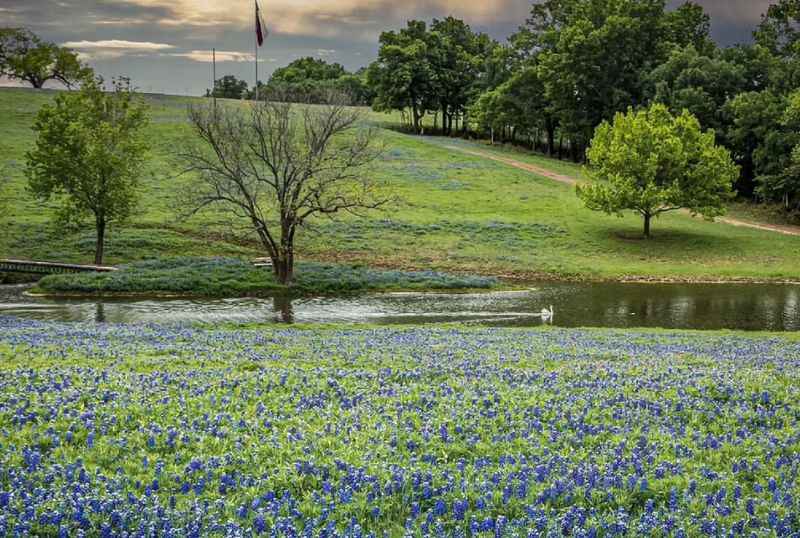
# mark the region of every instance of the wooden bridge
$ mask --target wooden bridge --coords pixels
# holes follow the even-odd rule
[[[85,265],[63,263],[8,259],[0,259],[0,272],[15,272],[28,273],[51,274],[69,273],[90,272],[106,272],[117,271],[116,267],[109,266]]]

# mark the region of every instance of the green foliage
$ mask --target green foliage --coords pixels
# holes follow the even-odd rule
[[[368,69],[368,84],[376,91],[375,111],[401,111],[403,121],[417,134],[440,124],[445,135],[456,132],[460,120],[463,135],[471,128],[484,137],[519,144],[582,162],[587,144],[599,123],[611,120],[616,113],[654,103],[664,103],[675,115],[687,110],[698,118],[702,127],[715,129],[717,142],[729,148],[742,173],[735,183],[739,196],[758,200],[781,201],[788,210],[793,207],[791,160],[795,144],[790,129],[782,124],[783,110],[770,112],[743,137],[752,108],[735,99],[742,94],[768,92],[762,108],[772,107],[774,95],[783,100],[800,87],[800,0],[779,0],[769,8],[756,33],[757,43],[718,49],[710,37],[711,19],[701,6],[689,0],[667,10],[666,0],[544,0],[533,3],[528,20],[502,47],[456,19],[434,20],[430,26],[412,19],[403,30],[382,33],[378,58]],[[755,133],[768,127],[771,120],[779,123],[771,133]],[[434,112],[433,123],[426,117]]]
[[[353,105],[370,105],[374,96],[366,83],[366,73],[364,69],[356,73],[349,73],[338,63],[329,63],[324,60],[311,57],[305,57],[292,62],[287,66],[278,69],[272,74],[268,84],[258,93],[262,95],[289,101],[318,104],[328,102],[330,94],[338,94],[347,96]]]
[[[605,122],[599,126],[588,152],[591,174],[598,182],[578,188],[578,194],[590,209],[619,214],[624,210],[634,210],[643,216],[645,224],[644,234],[650,236],[650,219],[668,211],[686,208],[695,214],[710,218],[723,214],[726,202],[732,195],[731,186],[738,172],[727,150],[715,145],[713,131],[703,132],[697,119],[686,111],[674,118],[664,105],[654,105],[645,110],[616,115],[613,125]]]
[[[755,192],[764,199],[783,201],[785,196],[791,194],[784,188],[793,182],[787,183],[792,150],[799,140],[796,128],[798,124],[786,113],[789,102],[785,96],[771,90],[741,93],[727,103],[726,110],[732,121],[728,134],[728,141],[735,154],[740,155],[747,175],[755,178]]]
[[[335,80],[345,75],[346,71],[343,66],[337,63],[331,64],[322,59],[310,57],[305,57],[293,61],[289,65],[275,70],[270,79],[271,82],[292,84],[310,81]]]
[[[544,47],[537,57],[548,101],[552,104],[564,129],[569,133],[574,158],[580,158],[580,150],[588,141],[594,129],[601,121],[608,120],[617,112],[643,102],[642,75],[663,58],[670,47],[668,37],[675,34],[675,22],[664,13],[664,2],[659,0],[594,1],[590,0],[552,0],[534,6],[529,24],[535,30],[541,28],[539,42]],[[700,29],[685,29],[690,37],[707,31],[705,20],[699,20]]]
[[[653,102],[664,103],[674,113],[679,113],[685,109],[697,117],[703,127],[714,129],[722,140],[725,134],[725,121],[723,107],[731,95],[754,89],[748,86],[748,81],[741,66],[726,60],[718,52],[710,56],[702,55],[691,45],[682,49],[675,49],[666,61],[646,75],[647,90]]]
[[[558,121],[545,97],[545,90],[538,69],[532,65],[516,71],[508,80],[492,90],[482,94],[470,108],[470,116],[473,123],[483,131],[490,131],[493,143],[498,132],[503,140],[515,142],[521,138],[526,138],[533,141],[533,148],[537,149],[542,132],[545,136],[547,154],[554,154],[556,128]]]
[[[468,104],[484,89],[490,73],[495,80],[501,68],[498,56],[493,63],[486,61],[499,46],[484,34],[476,33],[463,21],[450,17],[440,20],[434,19],[429,29],[423,21],[409,21],[406,28],[381,34],[378,58],[370,67],[367,74],[368,83],[375,93],[374,109],[378,111],[411,110],[411,125],[415,132],[422,132],[422,118],[430,112],[441,113],[444,134],[452,133],[461,119],[462,129],[466,128],[465,116]]]
[[[47,81],[54,80],[60,82],[69,88],[92,77],[92,70],[81,62],[73,51],[42,40],[27,29],[17,28],[0,28],[0,76],[4,76],[29,83],[35,88],[42,88]]]
[[[433,95],[434,88],[433,71],[428,59],[427,28],[425,22],[412,20],[407,22],[407,27],[398,31],[383,32],[379,39],[380,46],[377,59],[367,70],[367,82],[375,93],[373,107],[376,111],[411,110],[411,121],[415,132],[421,132],[421,121],[426,111],[437,108]]]
[[[775,54],[784,56],[794,54],[796,50],[796,45],[800,39],[800,30],[798,30],[797,23],[800,19],[800,0],[777,0],[772,3],[762,17],[761,23],[754,34],[757,42]]]
[[[206,95],[219,98],[240,99],[245,96],[248,89],[248,85],[247,81],[238,79],[232,75],[226,75],[215,81],[215,86],[213,91],[206,91]]]
[[[786,98],[769,92],[742,94],[732,101],[731,110],[737,121],[733,132],[738,142],[752,145],[753,165],[756,178],[756,193],[765,200],[779,203],[788,211],[797,212],[800,208],[800,145],[800,89]]]
[[[129,86],[124,82],[115,82],[113,92],[105,93],[99,82],[86,82],[80,91],[59,94],[52,104],[45,105],[39,112],[33,127],[38,136],[34,148],[27,153],[26,173],[31,191],[39,200],[46,201],[55,197],[61,204],[61,220],[65,222],[77,222],[88,216],[94,217],[97,234],[96,263],[102,263],[104,234],[107,224],[127,219],[135,208],[137,189],[147,147],[142,131],[147,122],[146,106],[136,100]]]
[[[163,294],[167,293],[201,296],[236,296],[269,295],[290,289],[278,283],[271,270],[256,267],[245,261],[233,258],[208,258],[179,257],[133,263],[111,273],[90,273],[47,276],[36,286],[47,293],[90,294]],[[291,291],[295,293],[342,293],[375,290],[452,289],[491,288],[499,283],[492,277],[462,276],[430,271],[419,272],[374,270],[359,266],[310,263],[304,263],[299,266]]]

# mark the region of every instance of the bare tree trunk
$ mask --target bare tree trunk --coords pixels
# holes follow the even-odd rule
[[[106,223],[102,217],[96,217],[96,236],[95,259],[94,261],[95,265],[102,265],[104,254],[104,242]]]
[[[643,213],[644,221],[644,237],[648,239],[651,238],[651,215],[648,211]]]

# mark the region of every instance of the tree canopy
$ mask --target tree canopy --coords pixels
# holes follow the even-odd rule
[[[79,92],[66,92],[58,94],[52,103],[42,106],[33,125],[37,137],[34,148],[27,153],[26,173],[31,191],[40,200],[56,199],[60,204],[59,221],[63,223],[79,221],[90,215],[94,220],[97,237],[94,262],[101,265],[104,255],[104,242],[107,225],[129,217],[136,205],[138,185],[147,147],[142,131],[147,121],[145,106],[136,99],[127,81],[114,81],[112,91],[105,92],[100,81],[86,81]]]
[[[207,90],[205,95],[220,98],[237,99],[241,99],[247,95],[248,89],[248,85],[247,81],[238,79],[232,75],[226,75],[215,81],[215,86],[213,90]]]
[[[733,195],[732,184],[739,173],[727,150],[715,144],[714,131],[703,131],[698,120],[686,111],[675,117],[664,105],[656,104],[646,109],[616,114],[613,123],[604,122],[598,127],[587,153],[589,162],[588,174],[596,181],[578,188],[578,194],[589,208],[612,214],[619,214],[628,209],[640,214],[644,221],[644,235],[649,238],[651,219],[669,211],[685,208],[709,219],[724,213],[726,203]]]
[[[42,88],[47,81],[55,80],[70,88],[93,76],[92,70],[80,61],[76,53],[69,49],[44,41],[27,29],[17,28],[0,28],[0,75],[28,83],[35,88]]]
[[[422,120],[429,113],[435,114],[437,123],[440,116],[443,133],[451,134],[461,121],[461,130],[466,129],[466,118],[469,104],[479,97],[481,92],[491,88],[490,79],[497,81],[498,70],[502,70],[502,58],[495,54],[499,45],[484,34],[476,33],[463,21],[450,17],[439,20],[435,19],[429,27],[424,21],[409,21],[405,29],[381,33],[378,59],[368,68],[367,79],[375,94],[373,106],[377,111],[410,110],[410,126],[417,132],[422,132]]]
[[[725,146],[741,169],[735,185],[739,196],[756,201],[778,202],[793,212],[800,202],[800,185],[792,179],[796,141],[788,105],[800,87],[800,0],[775,0],[754,30],[755,43],[719,48],[710,37],[711,18],[698,3],[687,1],[670,8],[665,0],[542,0],[533,3],[526,22],[503,45],[471,29],[462,21],[450,17],[429,23],[410,19],[405,27],[380,34],[378,57],[368,68],[366,81],[374,93],[373,108],[379,111],[400,111],[409,128],[418,133],[429,130],[460,136],[481,136],[492,140],[517,144],[579,162],[587,159],[586,147],[600,124],[612,120],[617,113],[661,103],[678,116],[685,110],[696,116],[703,130],[714,130],[716,143]]]
[[[276,69],[272,74],[261,95],[298,102],[322,104],[326,102],[331,94],[346,96],[351,104],[358,105],[371,105],[373,93],[366,83],[366,74],[364,69],[352,74],[338,63],[329,63],[323,59],[311,57],[305,57],[295,60],[284,67]]]

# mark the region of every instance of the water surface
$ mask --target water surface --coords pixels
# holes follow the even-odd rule
[[[114,322],[258,322],[283,321],[325,323],[341,322],[391,324],[413,324],[457,321],[512,326],[535,326],[544,323],[567,327],[655,327],[693,329],[728,329],[790,331],[800,330],[800,286],[772,284],[634,284],[612,283],[562,283],[542,282],[525,291],[458,294],[444,293],[384,293],[342,297],[286,298],[192,299],[56,299],[34,298],[23,295],[25,286],[0,286],[0,315],[12,315],[41,320]],[[541,309],[551,305],[556,313],[551,321],[540,318]]]

